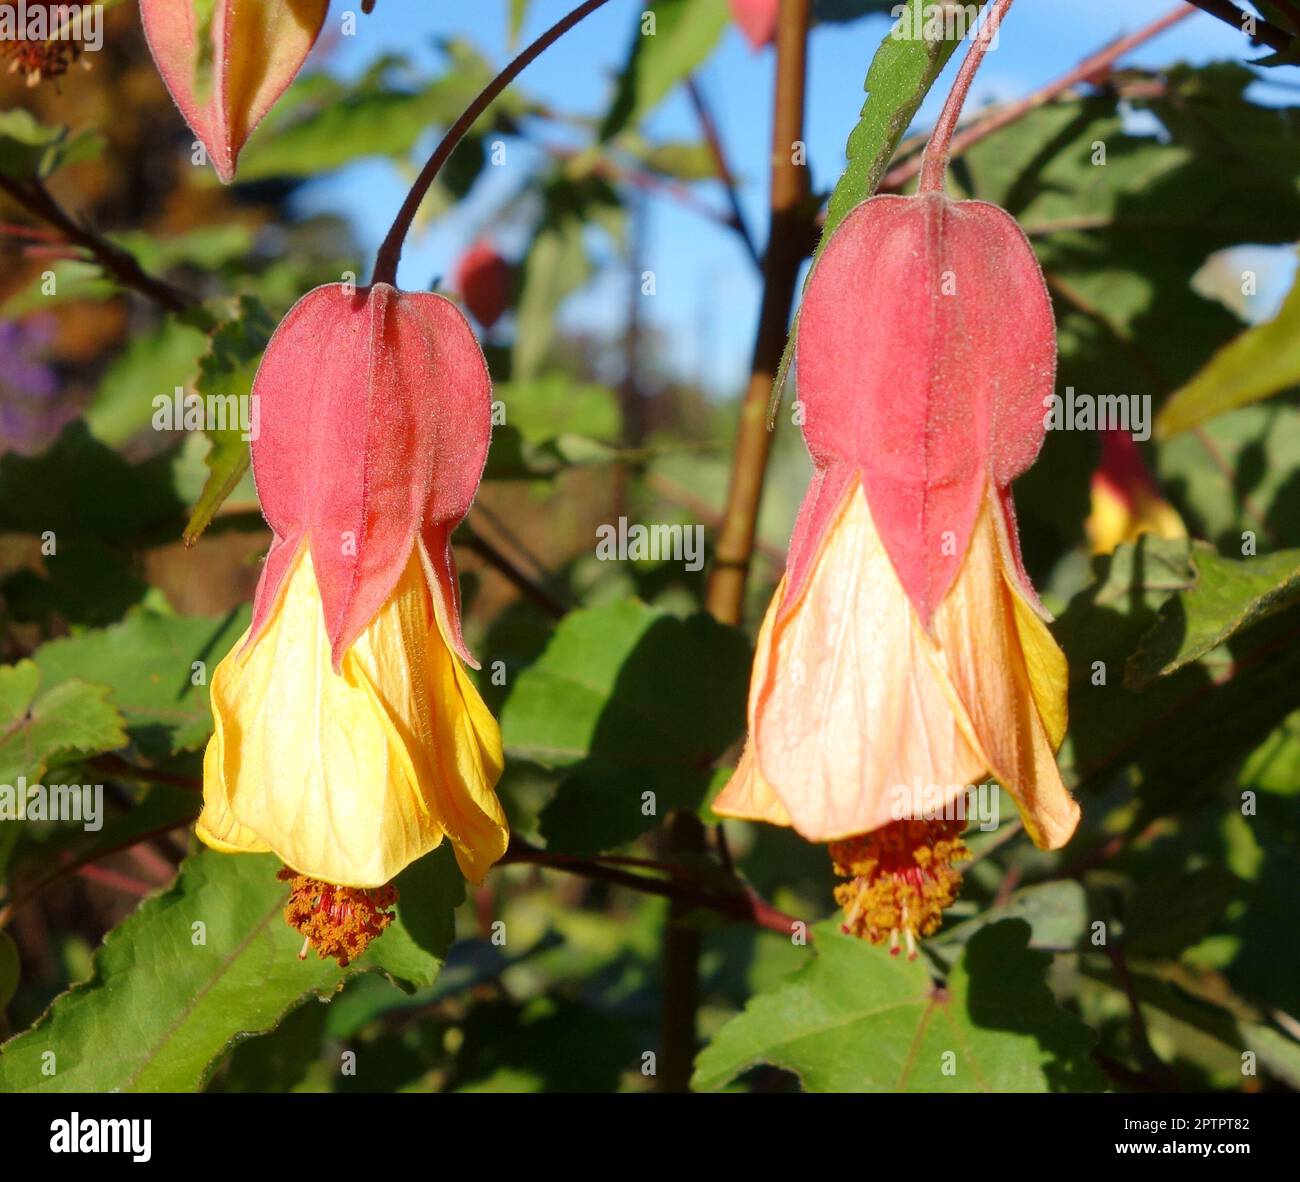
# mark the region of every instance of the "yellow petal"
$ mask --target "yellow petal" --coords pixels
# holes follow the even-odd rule
[[[798,602],[778,621],[779,591],[759,636],[750,695],[750,731],[760,772],[787,811],[795,828],[812,841],[830,841],[866,832],[913,813],[919,796],[929,808],[954,799],[983,776],[986,761],[964,730],[913,609],[876,532],[860,483],[854,480],[827,531]]]
[[[1068,667],[1065,656],[1042,619],[1024,599],[1008,576],[1004,582],[1013,606],[1014,619],[1032,695],[1052,750],[1057,750],[1063,741],[1068,723]]]
[[[986,767],[1016,799],[1031,838],[1042,848],[1059,848],[1070,839],[1078,823],[1079,809],[1062,782],[1053,752],[1065,729],[1066,663],[1050,634],[1015,586],[1015,576],[993,516],[999,511],[990,500],[982,508],[956,581],[936,612],[933,623],[937,653],[974,742],[986,757]]]
[[[222,738],[220,714],[214,714],[215,732],[205,751],[204,764],[204,806],[196,825],[196,836],[207,845],[223,853],[270,853],[270,847],[252,832],[238,822],[230,810],[224,788],[224,778],[221,767]]]
[[[230,145],[235,155],[258,123],[299,70],[318,36],[329,0],[259,0],[253,3],[233,0],[224,9],[228,53],[223,55],[225,112]]]
[[[199,835],[213,844],[249,848],[242,840],[249,834],[302,874],[344,886],[378,887],[450,835],[463,870],[477,880],[504,851],[508,837],[504,814],[492,790],[502,765],[499,731],[435,624],[420,560],[415,550],[390,599],[343,658],[339,674],[332,671],[329,644],[309,552],[302,548],[271,618],[251,646],[238,645],[216,670],[212,685],[217,750],[205,760],[205,807]]]
[[[1085,523],[1085,530],[1093,554],[1107,554],[1113,552],[1121,543],[1134,540],[1142,534],[1150,532],[1161,538],[1178,539],[1187,536],[1185,525],[1177,511],[1159,495],[1142,488],[1126,491],[1118,487],[1102,474],[1094,475],[1091,486],[1091,512]]]
[[[770,785],[764,780],[753,755],[752,743],[747,741],[733,775],[711,803],[712,812],[720,816],[756,821],[787,827],[791,825],[790,816]]]

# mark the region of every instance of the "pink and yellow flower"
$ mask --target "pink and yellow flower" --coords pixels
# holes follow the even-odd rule
[[[204,806],[197,833],[209,846],[229,852],[272,851],[305,879],[363,891],[381,887],[447,837],[466,876],[478,882],[507,847],[507,822],[493,789],[503,767],[500,732],[463,666],[474,663],[461,638],[457,578],[449,537],[476,495],[490,436],[491,392],[486,366],[472,332],[454,304],[436,295],[402,293],[383,283],[358,291],[336,283],[311,292],[292,309],[271,340],[254,384],[262,428],[251,449],[259,496],[273,535],[247,635],[217,668],[210,688],[216,729],[205,756]]]
[[[856,208],[834,233],[810,280],[801,312],[797,360],[803,431],[816,468],[792,537],[787,572],[769,608],[758,639],[748,704],[749,742],[736,774],[713,804],[717,813],[792,826],[809,840],[832,843],[836,864],[855,869],[849,909],[853,930],[925,935],[936,923],[947,890],[927,893],[962,849],[946,845],[936,859],[920,807],[949,806],[990,773],[1014,796],[1034,843],[1055,849],[1070,839],[1080,815],[1053,757],[1065,734],[1067,666],[1021,564],[1009,482],[1032,463],[1044,438],[1043,400],[1055,381],[1055,334],[1050,302],[1032,251],[1013,219],[995,206],[928,193],[914,198],[878,197]],[[877,875],[890,881],[883,914]],[[904,873],[894,846],[904,837]]]

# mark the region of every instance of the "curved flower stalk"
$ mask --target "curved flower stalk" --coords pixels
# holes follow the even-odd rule
[[[1034,460],[1045,436],[1044,402],[1055,384],[1055,328],[1046,285],[1025,235],[1007,213],[992,204],[946,198],[939,167],[916,197],[878,196],[852,210],[828,243],[808,283],[800,320],[797,367],[803,433],[816,470],[795,525],[787,568],[759,634],[748,703],[749,743],[735,775],[713,804],[717,813],[792,826],[809,840],[829,843],[838,870],[851,880],[836,893],[847,909],[846,929],[893,944],[932,932],[957,890],[951,863],[966,855],[957,824],[968,789],[991,773],[1014,796],[1034,843],[1054,849],[1070,840],[1080,812],[1062,781],[1053,755],[1065,733],[1067,667],[1020,560],[1010,485]]]
[[[152,56],[176,105],[205,148],[220,179],[227,184],[234,178],[238,155],[249,135],[297,75],[321,31],[329,0],[140,0],[141,18]]]
[[[296,304],[274,334],[255,379],[261,430],[251,446],[254,477],[273,539],[256,594],[251,629],[217,669],[210,687],[216,728],[205,757],[204,807],[197,833],[209,846],[226,851],[272,851],[303,878],[363,892],[375,890],[448,837],[465,876],[477,882],[506,850],[507,822],[493,789],[503,765],[499,730],[461,664],[474,663],[461,637],[457,576],[449,538],[475,496],[490,439],[491,383],[478,343],[456,305],[438,295],[334,284],[315,289]],[[340,914],[368,901],[327,892]]]
[[[1166,539],[1187,537],[1186,527],[1176,509],[1164,498],[1133,437],[1124,431],[1105,430],[1100,433],[1100,461],[1092,476],[1090,490],[1091,510],[1084,527],[1094,554],[1109,554],[1121,544],[1149,532]]]

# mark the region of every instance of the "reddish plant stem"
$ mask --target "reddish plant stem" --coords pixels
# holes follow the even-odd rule
[[[78,222],[62,208],[40,180],[22,182],[0,175],[0,189],[27,211],[56,229],[64,241],[88,252],[96,263],[125,287],[141,293],[165,309],[173,312],[182,311],[194,305],[197,300],[192,294],[147,274],[132,255]]]
[[[532,578],[517,565],[495,545],[473,528],[463,523],[456,537],[456,543],[478,555],[491,567],[500,573],[519,591],[553,619],[561,619],[569,609],[567,605],[542,584]]]
[[[464,136],[491,104],[526,67],[568,31],[609,0],[585,0],[527,47],[497,75],[471,103],[446,133],[424,166],[408,194],[378,252],[372,283],[385,283],[395,286],[397,269],[404,241],[421,203],[438,174]]]
[[[751,923],[787,936],[795,932],[804,922],[774,907],[751,890],[723,894],[694,887],[673,877],[660,878],[620,868],[626,863],[611,864],[611,859],[588,859],[558,855],[532,847],[513,839],[510,848],[499,864],[530,864],[641,892],[665,897],[684,905],[686,910],[695,908],[715,911],[736,920]],[[657,868],[657,863],[637,862],[649,868]]]
[[[1024,98],[1007,104],[972,126],[952,135],[948,153],[949,158],[960,154],[982,140],[1019,120],[1032,111],[1051,102],[1074,87],[1094,79],[1108,71],[1118,59],[1177,23],[1193,15],[1192,9],[1180,6],[1135,32],[1117,40],[1086,58],[1068,72]],[[897,191],[921,170],[923,157],[917,156],[902,163],[888,172],[879,187],[882,192]]]
[[[992,0],[986,8],[975,40],[962,63],[922,157],[918,192],[942,192],[953,135],[973,79],[1013,0]]]
[[[1254,21],[1254,39],[1278,51],[1284,51],[1292,47],[1294,38],[1288,33],[1260,17],[1245,12],[1229,0],[1186,0],[1192,6],[1233,26],[1239,31],[1245,32],[1244,18],[1248,16]]]
[[[725,188],[731,213],[728,222],[741,238],[755,266],[761,267],[762,260],[744,218],[736,182],[715,120],[696,79],[692,76],[687,79],[687,90],[712,157],[718,177]]]
[[[159,887],[155,884],[149,884],[112,869],[87,863],[76,870],[76,875],[84,879],[138,898],[144,898]]]

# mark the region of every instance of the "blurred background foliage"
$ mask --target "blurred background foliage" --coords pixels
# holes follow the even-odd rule
[[[673,333],[643,313],[644,272],[672,266],[645,253],[646,203],[667,201],[728,223],[709,140],[658,135],[649,116],[732,35],[725,0],[659,0],[660,37],[642,39],[625,11],[626,49],[601,116],[566,112],[514,85],[460,147],[421,214],[427,225],[477,191],[497,144],[546,143],[497,200],[488,223],[514,242],[503,316],[481,332],[506,422],[497,429],[481,498],[457,538],[470,643],[483,661],[482,692],[502,721],[509,759],[501,790],[518,840],[552,860],[515,859],[467,895],[443,849],[403,875],[399,924],[354,967],[297,961],[272,860],[199,853],[190,831],[208,724],[206,689],[190,672],[221,657],[240,633],[267,540],[238,432],[155,431],[153,398],[174,390],[245,394],[271,328],[309,287],[369,272],[349,219],[296,201],[305,182],[370,157],[388,158],[404,176],[497,68],[471,41],[443,41],[436,73],[385,51],[360,72],[333,73],[334,33],[250,141],[231,189],[191,162],[192,138],[160,84],[131,4],[107,5],[104,51],[37,87],[7,75],[0,104],[0,178],[43,185],[61,206],[195,302],[178,310],[133,292],[20,202],[1,195],[0,342],[0,777],[105,783],[110,814],[97,834],[69,824],[0,825],[0,1034],[0,1088],[283,1090],[648,1090],[659,1039],[667,899],[555,864],[616,869],[619,857],[659,858],[665,809],[707,811],[742,738],[751,634],[714,624],[700,609],[704,575],[674,563],[596,561],[596,526],[619,519],[703,526],[711,540],[722,512],[735,403],[681,376]],[[1141,446],[1148,465],[1195,540],[1146,537],[1092,557],[1084,533],[1098,442],[1091,431],[1056,431],[1015,491],[1027,559],[1072,664],[1071,730],[1061,760],[1085,808],[1081,833],[1058,855],[1035,852],[1005,805],[999,830],[976,834],[963,896],[919,962],[901,962],[838,935],[826,853],[783,831],[728,822],[725,844],[671,863],[669,878],[733,901],[747,888],[815,927],[807,944],[702,905],[677,919],[703,931],[698,1088],[897,1090],[1289,1089],[1300,1085],[1300,381],[1294,300],[1260,327],[1235,248],[1300,240],[1300,134],[1244,42],[1238,60],[1110,70],[982,139],[953,163],[958,188],[1011,210],[1034,243],[1057,305],[1061,389],[1179,399],[1177,429]],[[774,590],[807,468],[799,435],[781,414],[750,591],[751,626]],[[598,279],[625,300],[616,331],[574,328],[556,310]],[[861,0],[823,0],[819,20],[850,23],[891,7]],[[733,160],[742,190],[767,161]],[[500,0],[516,31],[531,5]],[[944,1048],[961,1048],[955,1077],[939,1069]],[[897,97],[914,113],[931,78]],[[821,201],[837,177],[813,177]]]

